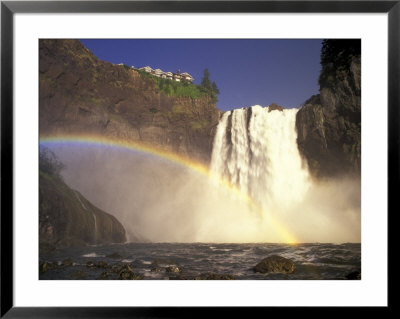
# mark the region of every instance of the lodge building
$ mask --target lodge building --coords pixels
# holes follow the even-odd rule
[[[182,73],[181,74],[179,69],[177,73],[168,72],[165,72],[160,69],[154,69],[154,70],[150,67],[149,66],[145,66],[145,67],[140,68],[137,70],[141,70],[151,74],[157,77],[173,80],[179,82],[184,81],[192,83],[194,79],[190,74],[186,72]]]

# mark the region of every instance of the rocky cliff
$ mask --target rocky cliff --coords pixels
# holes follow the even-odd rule
[[[172,151],[205,163],[209,162],[215,130],[220,114],[212,97],[204,95],[193,97],[188,94],[167,94],[161,90],[150,76],[144,76],[135,70],[123,65],[117,65],[99,60],[77,40],[40,40],[39,46],[40,54],[39,68],[40,74],[40,136],[75,134],[98,135],[124,141],[133,141],[148,144],[163,150]]]
[[[42,252],[52,248],[65,248],[73,246],[79,246],[87,244],[120,243],[126,242],[125,229],[116,218],[94,206],[83,196],[78,192],[68,187],[58,175],[39,170],[39,235],[40,249]]]
[[[296,123],[298,135],[298,144],[300,151],[308,163],[311,173],[317,177],[330,177],[340,175],[360,175],[361,163],[361,63],[360,50],[361,42],[357,40],[325,40],[322,51],[321,58],[322,69],[320,77],[320,94],[312,97],[307,101],[297,114]]]

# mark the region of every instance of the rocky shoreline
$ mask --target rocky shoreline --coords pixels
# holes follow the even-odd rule
[[[70,258],[66,259],[61,262],[39,260],[39,279],[44,279],[44,273],[63,274],[61,279],[84,280],[88,280],[92,279],[99,280],[135,280],[152,279],[147,277],[136,268],[135,262],[124,262],[123,256],[118,253],[114,253],[105,257],[116,260],[113,262],[97,261],[89,260],[84,264],[80,264],[74,261]],[[181,266],[178,262],[172,259],[154,259],[150,265],[150,273],[163,274],[162,280],[232,280],[241,279],[240,277],[232,274],[208,272],[204,272],[193,275],[193,271]],[[280,274],[293,274],[296,270],[296,265],[292,260],[276,255],[272,255],[263,259],[258,263],[249,269],[255,273],[269,274],[273,273]],[[341,278],[331,278],[338,280],[361,280],[361,270],[356,269]],[[286,279],[291,279],[290,276]]]

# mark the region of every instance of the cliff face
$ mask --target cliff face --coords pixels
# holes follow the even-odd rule
[[[320,78],[320,94],[310,98],[298,112],[296,120],[296,126],[298,134],[298,145],[301,153],[308,163],[311,173],[317,177],[329,177],[346,174],[355,175],[360,175],[361,161],[361,61],[359,55],[349,55],[346,59],[347,63],[344,67],[334,68],[331,63],[329,68],[323,68]]]
[[[96,207],[78,192],[73,190],[66,185],[59,176],[50,174],[40,171],[39,184],[39,240],[41,247],[51,246],[58,248],[63,248],[88,244],[117,243],[126,242],[125,229],[116,218],[108,214]]]
[[[40,135],[88,134],[104,136],[120,140],[146,143],[161,149],[171,151],[208,163],[212,149],[212,142],[219,116],[215,103],[210,97],[193,98],[189,97],[168,96],[159,90],[151,78],[141,76],[138,72],[123,65],[116,65],[99,60],[77,40],[40,40]]]

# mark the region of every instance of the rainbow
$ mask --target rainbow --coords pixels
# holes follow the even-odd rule
[[[103,136],[93,135],[74,135],[61,135],[41,136],[39,141],[41,145],[50,147],[53,145],[70,145],[85,146],[108,147],[132,151],[161,158],[186,168],[211,179],[232,192],[240,199],[245,201],[250,206],[252,210],[265,217],[265,215],[262,209],[249,195],[238,189],[235,185],[211,172],[207,166],[188,157],[155,147],[149,144],[132,141],[126,141]],[[286,244],[296,244],[299,242],[292,233],[274,217],[268,215],[268,221]]]

